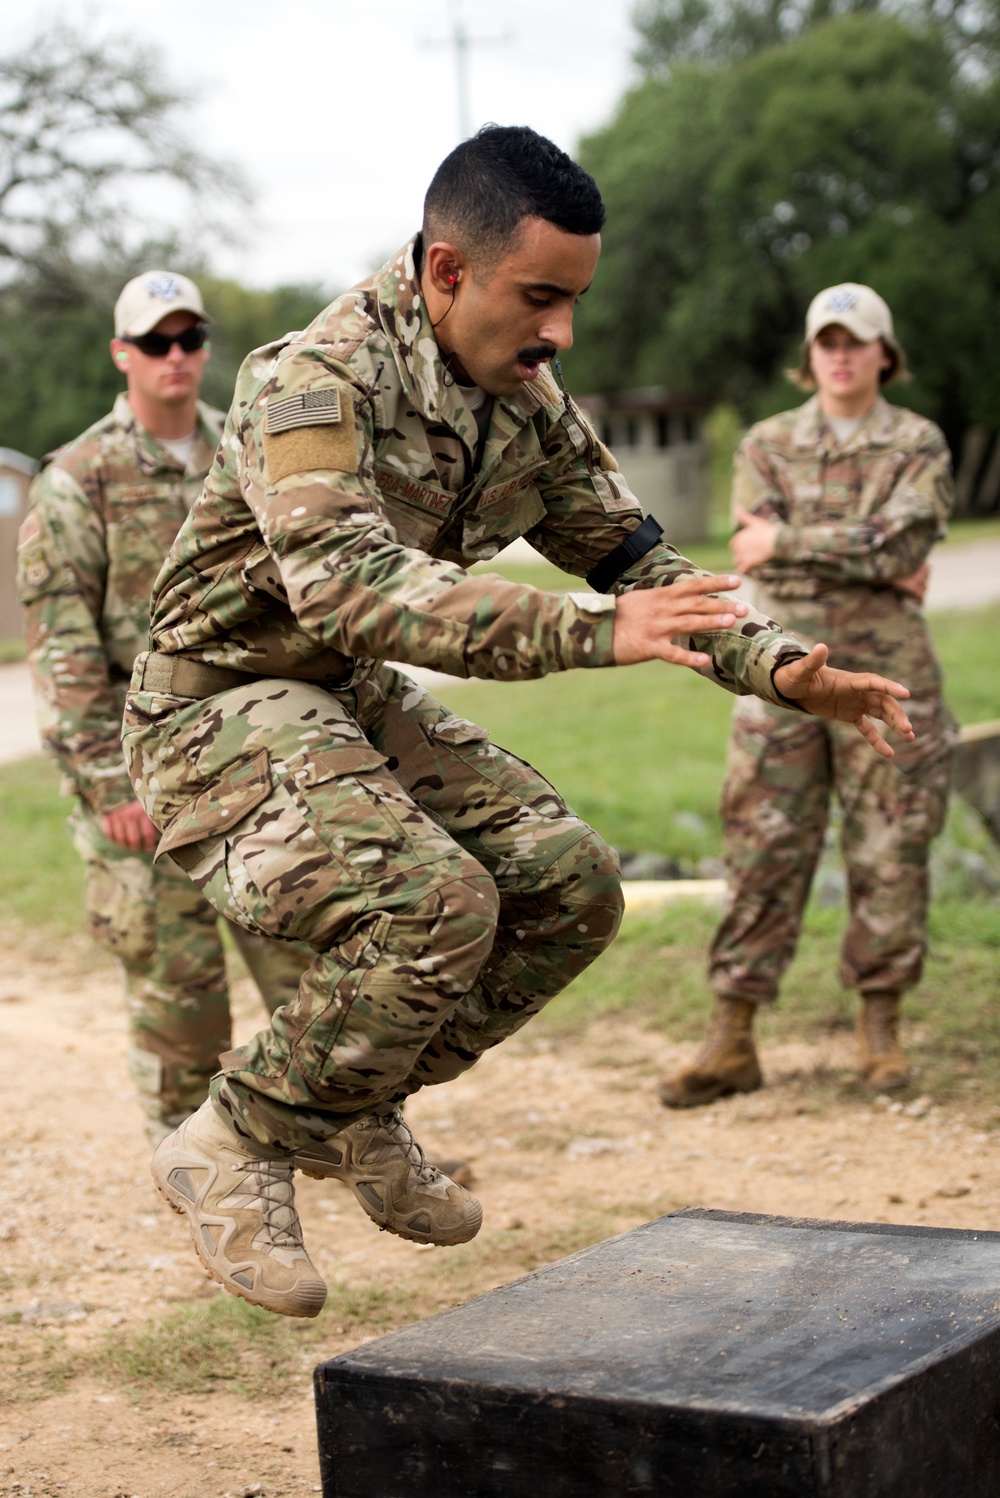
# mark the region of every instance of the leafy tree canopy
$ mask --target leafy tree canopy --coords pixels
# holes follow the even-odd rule
[[[54,241],[79,245],[123,237],[128,218],[121,190],[144,179],[167,191],[167,213],[148,215],[159,223],[188,198],[200,206],[205,225],[218,234],[222,224],[210,221],[210,212],[246,198],[246,190],[237,173],[202,154],[177,123],[190,96],[164,79],[156,57],[126,40],[95,39],[63,22],[44,30],[20,51],[0,58],[0,265],[12,270],[35,261]]]
[[[175,240],[141,245],[130,258],[109,252],[97,262],[55,251],[0,291],[0,383],[5,391],[0,413],[0,444],[37,457],[80,433],[109,410],[125,382],[109,356],[113,306],[124,282],[150,265],[165,264],[196,278],[213,321],[212,354],[202,386],[202,398],[224,410],[230,405],[237,369],[249,350],[309,323],[327,299],[320,287],[292,286],[256,291],[205,273],[204,265]]]
[[[942,27],[874,13],[851,13],[808,26],[794,40],[743,50],[734,61],[677,61],[630,91],[610,125],[583,142],[580,159],[597,178],[609,207],[604,256],[595,286],[581,306],[570,371],[575,388],[605,389],[658,383],[732,401],[748,416],[790,404],[791,391],[779,372],[796,358],[805,306],[819,288],[847,279],[871,283],[888,299],[918,378],[905,398],[941,421],[952,435],[971,420],[995,423],[1000,404],[999,263],[996,254],[1000,224],[1000,91],[989,73],[973,77]],[[720,15],[757,11],[757,0],[725,5]]]
[[[646,72],[662,73],[683,60],[710,62],[728,61],[799,38],[814,27],[841,15],[886,14],[918,24],[934,24],[961,63],[981,72],[995,67],[1000,51],[1000,6],[996,0],[640,0],[633,20],[641,41],[635,59]]]
[[[0,415],[0,443],[37,457],[72,437],[108,411],[123,381],[108,357],[113,305],[124,282],[144,269],[164,264],[196,276],[214,318],[213,353],[202,391],[208,401],[227,408],[239,362],[249,349],[309,321],[325,300],[317,287],[253,291],[206,275],[207,251],[225,237],[233,206],[247,201],[245,186],[233,169],[208,158],[189,141],[182,122],[189,95],[166,79],[158,59],[127,40],[98,40],[63,23],[42,32],[23,50],[0,58],[0,379],[5,393]]]

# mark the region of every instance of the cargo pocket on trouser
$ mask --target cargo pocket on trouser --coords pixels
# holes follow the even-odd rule
[[[124,849],[105,837],[96,818],[85,808],[77,807],[68,819],[75,845],[86,866],[85,906],[88,929],[93,938],[129,965],[151,964],[155,956],[156,926],[152,860],[150,856]]]
[[[165,826],[154,857],[156,862],[165,857],[185,873],[199,891],[221,915],[257,934],[274,935],[269,931],[264,931],[249,918],[242,904],[229,887],[227,873],[228,836],[272,794],[272,781],[267,750],[261,750],[254,758],[238,766],[182,806]]]
[[[269,1111],[263,1097],[284,1105],[347,1112],[383,1101],[408,1072],[423,1043],[476,978],[492,942],[496,910],[495,890],[486,873],[405,793],[384,766],[384,757],[369,745],[355,743],[271,763],[276,783],[269,798],[223,840],[224,878],[245,919],[266,933],[306,939],[318,954],[301,982],[296,1002],[277,1012],[270,1028],[224,1061],[226,1097],[259,1138],[265,1113],[270,1137],[283,1137],[280,1109]]]

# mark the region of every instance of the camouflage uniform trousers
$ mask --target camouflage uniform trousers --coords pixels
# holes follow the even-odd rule
[[[940,703],[907,705],[919,734],[914,746],[896,743],[896,759],[890,762],[874,753],[851,725],[827,722],[745,698],[735,708],[722,801],[725,853],[730,885],[729,905],[714,937],[709,960],[709,979],[717,996],[758,1002],[775,1000],[782,975],[794,955],[810,884],[824,843],[831,793],[835,790],[843,809],[841,845],[847,870],[849,920],[842,947],[840,983],[865,993],[907,990],[919,981],[926,948],[929,843],[942,827],[947,807],[951,754],[950,720]]]
[[[225,1056],[211,1094],[248,1137],[289,1149],[334,1135],[353,1118],[464,1073],[487,1050],[517,1030],[607,947],[621,923],[622,898],[617,857],[530,766],[490,742],[486,731],[453,714],[402,674],[385,666],[355,689],[332,693],[313,683],[267,679],[200,702],[137,690],[141,659],[126,708],[124,744],[137,794],[156,822],[169,825],[164,842],[217,910],[260,935],[303,938],[316,954],[297,995],[251,1043]]]
[[[155,865],[151,854],[129,850],[104,836],[98,818],[79,802],[69,820],[76,848],[86,863],[86,907],[90,934],[119,960],[124,976],[129,1026],[129,1071],[147,1117],[155,1124],[175,1124],[204,1101],[221,1055],[231,1046],[229,993],[218,916],[185,875],[164,859]],[[271,942],[233,925],[234,941],[270,1012],[291,1000],[312,954],[292,944]]]

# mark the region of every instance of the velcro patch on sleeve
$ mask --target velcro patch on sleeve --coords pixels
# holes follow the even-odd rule
[[[265,432],[275,434],[304,427],[340,424],[345,403],[338,387],[311,391],[307,391],[268,402],[265,420]]]
[[[22,602],[28,602],[35,593],[43,590],[56,574],[55,567],[48,536],[44,531],[36,513],[31,510],[21,525],[18,540],[18,579]]]
[[[267,483],[273,485],[291,475],[323,470],[355,473],[359,463],[353,420],[334,426],[310,426],[288,430],[275,434],[265,430],[263,434],[263,464]]]

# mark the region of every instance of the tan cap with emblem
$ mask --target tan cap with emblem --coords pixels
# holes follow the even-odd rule
[[[892,314],[886,302],[870,287],[857,283],[842,283],[819,292],[813,299],[807,311],[805,336],[808,344],[826,326],[841,325],[862,342],[871,342],[880,337],[894,348],[898,346],[894,333]]]
[[[172,313],[180,311],[190,312],[206,323],[211,321],[204,309],[200,292],[195,283],[183,275],[163,270],[151,270],[134,278],[127,283],[119,296],[114,308],[114,331],[117,338],[138,337],[152,330],[160,320]]]

